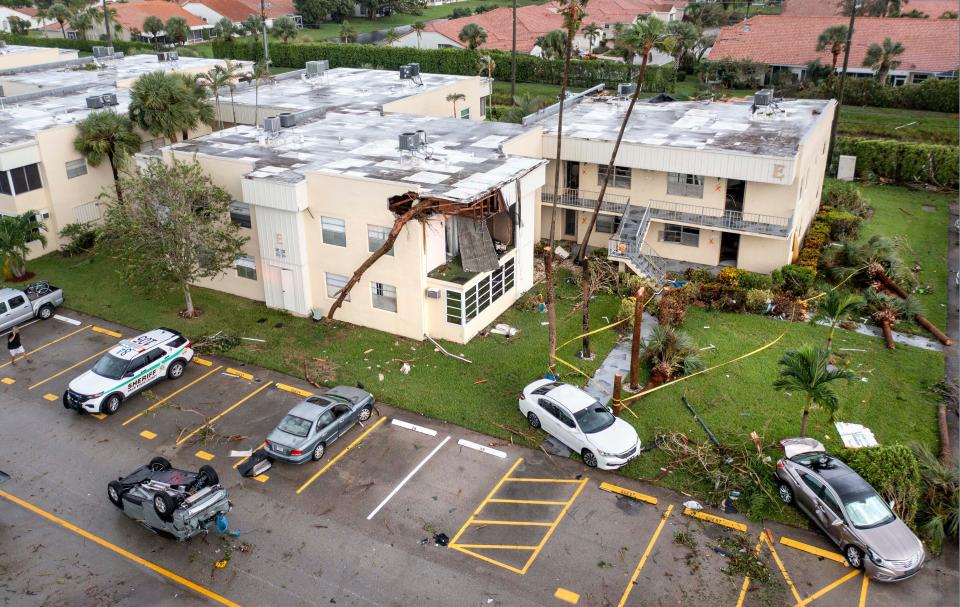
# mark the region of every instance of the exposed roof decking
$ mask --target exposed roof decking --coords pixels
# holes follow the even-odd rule
[[[254,170],[246,177],[291,184],[302,182],[308,171],[408,184],[422,193],[459,202],[470,202],[544,164],[544,160],[520,156],[506,157],[498,151],[502,144],[530,130],[517,125],[403,115],[378,116],[350,114],[330,114],[323,120],[282,130],[274,141],[261,145],[259,139],[263,132],[251,126],[239,126],[171,146],[177,152],[254,162]],[[419,129],[426,131],[431,159],[401,154],[398,145],[399,134]]]

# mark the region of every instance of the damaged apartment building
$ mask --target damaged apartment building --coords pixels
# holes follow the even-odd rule
[[[818,208],[826,165],[830,130],[836,103],[831,100],[781,100],[767,90],[758,92],[752,100],[728,102],[674,101],[661,97],[637,103],[630,117],[589,246],[603,249],[637,273],[659,278],[668,270],[693,266],[733,266],[766,274],[792,261]],[[629,101],[628,96],[584,95],[569,103],[565,109],[561,164],[552,160],[547,168],[547,188],[542,192],[539,235],[547,238],[554,201],[558,208],[556,238],[580,242],[596,203],[613,146]],[[546,110],[523,121],[544,128],[543,150],[556,149],[557,115]],[[559,191],[552,191],[555,170],[560,172]]]

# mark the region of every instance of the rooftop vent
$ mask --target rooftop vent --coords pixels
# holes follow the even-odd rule
[[[421,140],[420,132],[404,132],[399,135],[399,149],[402,151],[415,151],[419,149]],[[425,132],[424,137],[425,139]]]
[[[288,112],[284,112],[279,114],[279,121],[280,127],[284,128],[288,128],[292,127],[296,125],[296,118],[292,113]]]
[[[279,131],[281,127],[281,121],[279,117],[275,116],[269,116],[264,118],[263,125],[263,129],[268,133],[275,133]]]
[[[320,75],[329,70],[329,60],[317,60],[315,61],[307,61],[305,66],[306,68],[306,76],[315,76]]]
[[[88,109],[98,109],[102,108],[104,104],[101,96],[88,96],[86,99],[86,104]]]
[[[416,78],[420,75],[420,67],[419,63],[411,63],[409,64],[401,65],[399,69],[399,76],[401,80],[412,80]]]
[[[167,54],[167,60],[170,61],[178,61],[179,57],[177,51],[167,51],[166,56]]]
[[[636,88],[636,83],[620,83],[617,88],[617,92],[618,96],[630,96],[635,92]]]
[[[104,106],[115,106],[119,105],[117,95],[113,93],[106,93],[101,96],[101,101]]]
[[[168,60],[168,53],[166,52],[158,52],[157,55],[157,60],[160,62],[164,62]]]

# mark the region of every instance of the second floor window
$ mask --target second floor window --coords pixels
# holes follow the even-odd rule
[[[323,243],[337,246],[346,247],[345,221],[341,219],[326,217],[321,217],[322,235]]]
[[[632,171],[630,167],[615,166],[613,174],[610,179],[608,186],[612,187],[628,189],[631,187],[631,179]],[[598,185],[602,185],[605,178],[607,167],[606,165],[598,165]]]
[[[620,217],[601,214],[597,216],[596,227],[596,232],[601,233],[614,234],[618,233],[620,224]]]
[[[0,171],[0,193],[9,195],[22,194],[34,190],[42,188],[42,183],[39,171],[39,165],[35,163],[28,165],[11,169],[7,171]]]
[[[65,162],[66,175],[68,179],[70,179],[88,174],[86,160],[83,158]]]
[[[679,225],[667,224],[661,234],[660,240],[664,242],[674,243],[689,246],[698,247],[700,231],[699,229]]]
[[[239,201],[232,201],[230,204],[230,218],[232,223],[244,228],[252,228],[250,205],[247,203]]]
[[[668,173],[667,193],[673,195],[699,198],[703,198],[703,188],[704,180],[703,176],[690,174],[674,173]]]
[[[375,252],[384,244],[388,237],[390,230],[382,226],[368,225],[368,248],[369,252]],[[392,256],[394,255],[394,250],[392,246],[385,254]]]

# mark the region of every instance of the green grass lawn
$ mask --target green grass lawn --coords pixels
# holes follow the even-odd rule
[[[865,223],[861,232],[861,238],[866,239],[875,234],[881,234],[894,239],[901,258],[907,268],[919,266],[918,279],[924,290],[916,295],[925,309],[927,317],[942,330],[945,330],[948,280],[947,271],[949,203],[956,198],[956,194],[935,193],[911,190],[906,188],[882,185],[864,185],[863,191],[874,210],[872,218]],[[917,333],[926,334],[920,327],[911,322],[903,322],[896,328]]]
[[[870,107],[844,106],[841,110],[838,130],[841,135],[903,140],[952,145],[956,145],[960,136],[960,128],[957,114],[926,111]]]

